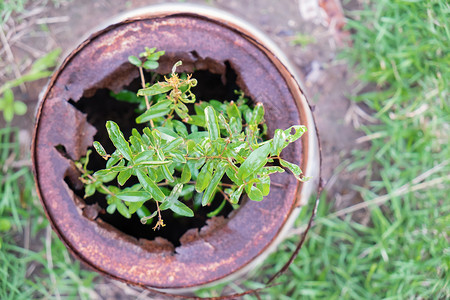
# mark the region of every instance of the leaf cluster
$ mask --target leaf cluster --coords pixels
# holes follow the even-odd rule
[[[96,191],[105,194],[108,204],[107,213],[117,212],[129,219],[133,213],[137,213],[143,223],[158,215],[158,221],[155,228],[164,225],[159,211],[170,210],[176,214],[188,217],[194,216],[194,208],[201,206],[209,206],[217,193],[221,193],[224,199],[218,209],[208,216],[217,214],[227,201],[237,208],[242,194],[247,194],[252,201],[261,201],[270,191],[270,174],[284,172],[283,168],[273,165],[274,160],[279,160],[280,164],[291,171],[299,180],[303,180],[301,169],[296,165],[280,158],[280,153],[286,146],[300,138],[306,130],[306,126],[296,125],[285,130],[277,129],[273,139],[262,141],[266,128],[264,121],[264,107],[260,102],[252,108],[242,93],[236,101],[219,102],[215,100],[198,102],[190,89],[198,84],[190,75],[180,77],[176,72],[176,67],[182,64],[178,62],[164,81],[148,84],[137,92],[137,96],[147,96],[150,104],[143,113],[136,118],[136,123],[150,123],[140,132],[133,128],[131,137],[125,138],[117,123],[108,120],[106,127],[109,137],[116,149],[113,153],[108,154],[99,142],[94,142],[95,151],[106,160],[106,168],[94,172],[87,170],[88,156],[84,161],[76,163],[82,172],[81,179],[85,185],[85,197],[92,196]],[[144,203],[151,200],[156,203],[157,210],[151,213]],[[135,177],[137,184],[126,186],[131,177]],[[137,59],[129,57],[132,63],[140,66]],[[119,185],[106,185],[115,179]],[[194,198],[189,207],[184,202]],[[147,49],[147,53],[153,55],[154,49]],[[188,104],[194,105],[190,110]]]

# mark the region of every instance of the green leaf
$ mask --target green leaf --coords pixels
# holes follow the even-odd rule
[[[283,173],[285,170],[282,168],[278,166],[267,166],[269,167],[264,167],[259,173],[259,174],[264,175],[268,175],[276,173]]]
[[[174,150],[168,153],[167,153],[171,158],[172,156],[173,162],[180,163],[184,164],[187,161],[185,155],[180,151],[179,151]]]
[[[150,107],[148,110],[136,118],[136,123],[140,124],[141,123],[147,122],[153,119],[166,116],[170,111],[171,110],[169,106],[170,106],[171,102],[170,100],[163,100]]]
[[[116,201],[115,203],[117,207],[117,209],[121,215],[128,219],[132,218],[131,217],[131,215],[128,209],[125,204],[122,201],[118,200],[120,201]]]
[[[204,116],[204,109],[208,106],[208,102],[198,102],[200,103],[196,103],[194,106],[195,113],[199,116]]]
[[[163,150],[163,151],[168,152],[173,150],[177,148],[181,145],[183,144],[184,140],[180,137],[179,137],[164,145]]]
[[[206,126],[205,124],[206,120],[205,116],[196,115],[192,115],[187,121],[188,124],[195,125],[200,127],[204,127]]]
[[[97,170],[94,174],[93,173],[94,177],[100,176],[104,176],[109,175],[115,173],[121,172],[125,170],[129,169],[129,167],[121,166],[115,166],[108,169],[102,169],[98,171]]]
[[[137,168],[136,173],[136,174],[140,183],[141,183],[145,190],[150,193],[155,200],[159,202],[163,202],[165,197],[164,193],[161,190],[155,183],[155,182],[150,179],[142,170],[138,169]]]
[[[21,101],[18,101],[16,100],[13,105],[14,106],[14,110],[15,114],[20,116],[25,114],[27,110],[27,107],[25,103]]]
[[[234,191],[234,192],[230,194],[230,200],[232,204],[237,204],[239,201],[245,186],[244,184],[240,186],[239,187],[239,188]]]
[[[213,170],[214,169],[213,160],[209,160],[202,168],[199,173],[197,177],[197,180],[195,186],[196,191],[200,193],[201,192],[207,187],[211,179]]]
[[[208,102],[207,103],[208,106],[212,106],[218,113],[224,113],[226,110],[226,106],[223,102],[216,100],[213,99]]]
[[[288,168],[294,175],[298,180],[303,181],[305,180],[299,176],[303,173],[301,169],[298,165],[291,163],[282,159],[280,159],[280,164],[284,167]]]
[[[11,229],[12,225],[9,219],[7,218],[0,218],[0,232],[7,232]],[[0,240],[1,242],[1,238]],[[1,247],[1,243],[0,245]]]
[[[134,157],[134,162],[137,164],[145,162],[152,161],[154,157],[155,153],[155,151],[151,150],[147,150],[141,152]]]
[[[183,203],[178,200],[174,200],[171,205],[170,208],[172,211],[182,216],[191,217],[195,216],[194,215],[194,212],[187,206]]]
[[[125,191],[118,194],[116,194],[116,197],[124,201],[131,202],[135,202],[151,200],[152,196],[149,192],[145,191]]]
[[[153,54],[155,52],[156,48],[157,47],[153,47],[151,48],[145,47],[145,51],[140,53],[139,56],[142,57],[147,57],[147,58]]]
[[[138,67],[142,66],[142,62],[141,61],[138,57],[134,56],[129,56],[128,59],[129,62],[134,65]]]
[[[177,120],[172,120],[174,127],[174,128],[178,134],[182,137],[186,138],[188,136],[188,132],[185,124]]]
[[[219,123],[219,127],[225,129],[230,137],[233,133],[227,121],[223,115],[224,114],[219,114],[218,119]]]
[[[295,142],[297,140],[304,134],[307,130],[306,126],[302,125],[294,125],[284,131],[285,134],[289,143]],[[295,130],[294,134],[290,134],[293,129]]]
[[[253,116],[253,111],[251,109],[247,109],[243,111],[244,118],[247,123],[250,123]]]
[[[157,52],[147,56],[147,59],[150,60],[157,61],[161,56],[165,54],[165,51],[159,51]],[[154,49],[156,48],[151,48]]]
[[[133,127],[132,132],[132,136],[133,136],[142,143],[142,136],[135,127],[134,129]]]
[[[250,190],[248,193],[249,198],[254,201],[262,201],[263,199],[263,195],[261,191],[256,187],[253,185],[251,185]]]
[[[178,199],[181,193],[183,188],[183,184],[179,183],[172,188],[172,189],[169,195],[163,202],[160,206],[161,211],[162,210],[165,210],[170,208],[173,201]]]
[[[181,102],[178,102],[174,107],[175,111],[180,118],[183,119],[189,119],[188,109],[186,105]]]
[[[117,205],[114,203],[113,203],[109,205],[108,206],[106,210],[109,214],[114,214],[115,210],[116,212]]]
[[[12,107],[6,107],[3,109],[3,113],[4,119],[8,122],[9,122],[13,119],[14,115],[14,111]]]
[[[158,82],[151,86],[150,87],[138,90],[137,96],[151,96],[160,94],[165,93],[173,89],[172,88],[172,87],[168,85],[160,85],[162,84]]]
[[[226,108],[227,114],[230,120],[233,117],[242,122],[241,119],[241,114],[238,108],[234,102],[230,102],[227,106]]]
[[[122,160],[122,157],[119,151],[117,149],[111,156],[108,160],[106,164],[106,168],[110,168],[115,165]]]
[[[226,168],[226,174],[229,179],[238,186],[243,184],[243,181],[237,177],[235,169],[229,165],[230,166]]]
[[[118,165],[119,166],[115,166],[108,169],[102,169],[94,173],[94,176],[103,176],[108,175],[112,173],[116,173],[129,169],[129,167]]]
[[[55,66],[57,62],[57,60],[61,52],[61,48],[57,48],[44,56],[38,59],[34,62],[30,71],[30,73],[36,73],[44,71]]]
[[[142,67],[145,69],[149,70],[153,69],[157,69],[159,67],[159,63],[157,61],[147,60],[147,61],[143,63]]]
[[[189,167],[188,164],[184,164],[183,171],[182,169],[181,180],[180,178],[181,183],[185,184],[190,181],[191,177],[191,172]]]
[[[137,201],[135,202],[126,202],[127,205],[129,210],[130,214],[132,214],[136,213],[137,210],[142,207],[145,202],[146,201]]]
[[[85,185],[85,193],[84,198],[90,197],[91,196],[95,193],[96,189],[95,185],[93,184],[89,184]]]
[[[107,195],[108,198],[109,194],[115,194],[116,192],[120,192],[120,190],[119,188],[114,186],[110,186],[102,187],[101,182],[97,181],[96,186],[97,191],[103,194]],[[118,201],[120,200],[116,199],[118,198],[112,197],[109,199],[114,199]],[[105,189],[106,187],[106,191]],[[109,201],[108,203],[110,203]]]
[[[273,156],[274,155],[279,156],[279,155],[285,146],[286,139],[286,135],[284,131],[280,129],[276,129],[274,135],[271,152]]]
[[[140,97],[137,96],[136,93],[128,90],[121,90],[120,92],[116,93],[110,91],[109,95],[117,100],[126,102],[131,103],[142,103],[142,102],[144,99]]]
[[[208,137],[208,133],[203,131],[199,132],[194,132],[190,134],[185,139],[192,140],[197,143],[198,143],[206,137]]]
[[[98,141],[94,141],[93,144],[94,147],[98,154],[104,158],[106,160],[108,158],[108,154],[107,154],[105,149],[104,148]]]
[[[237,135],[241,133],[242,129],[242,120],[235,117],[231,117],[229,124],[231,129],[233,133],[233,134]]]
[[[118,182],[120,186],[123,186],[128,180],[131,176],[133,172],[133,170],[129,168],[128,169],[120,172],[117,177]]]
[[[183,188],[183,184],[176,184],[172,190],[171,193],[166,199],[160,206],[160,209],[163,210],[170,209],[174,212],[180,215],[189,217],[193,217],[194,215],[193,211],[187,206],[183,203],[178,200]]]
[[[208,205],[212,202],[214,193],[215,192],[218,185],[226,171],[227,163],[223,162],[220,162],[217,167],[212,178],[203,194],[202,202],[202,206],[204,206]]]
[[[162,139],[168,142],[170,142],[174,140],[179,137],[174,131],[168,128],[164,127],[156,127],[153,132],[157,134]]]
[[[137,162],[134,166],[141,168],[144,167],[151,167],[164,166],[168,165],[172,163],[172,161],[168,160],[161,161],[157,160],[153,160],[155,161],[145,161],[138,163]]]
[[[265,165],[267,161],[267,157],[270,152],[271,147],[271,143],[266,143],[261,146],[252,152],[247,158],[241,165],[238,170],[237,177],[243,180],[258,170]]]
[[[14,115],[14,94],[12,90],[8,88],[4,91],[4,95],[3,98],[0,98],[1,111],[2,109],[4,118],[7,122],[9,122],[13,119]]]
[[[139,139],[134,136],[130,136],[129,141],[131,145],[131,148],[132,152],[137,153],[141,151],[146,148],[141,142]]]
[[[263,196],[267,196],[269,194],[270,190],[270,177],[267,175],[263,176],[262,175],[259,179],[259,183],[256,184],[256,187],[261,191]]]
[[[204,109],[206,121],[206,126],[208,130],[208,133],[210,140],[214,141],[218,139],[220,136],[220,131],[218,123],[218,119],[215,111],[213,107],[209,106]]]
[[[108,133],[109,136],[114,145],[119,151],[122,155],[125,158],[129,161],[132,161],[132,153],[129,144],[125,139],[122,132],[121,132],[119,127],[115,122],[111,121],[107,121],[106,126]]]
[[[166,165],[163,165],[161,169],[163,172],[164,176],[169,182],[173,182],[174,180],[173,176],[172,175],[173,171],[172,173]]]
[[[8,88],[8,89],[5,90],[3,94],[3,98],[2,101],[7,104],[5,105],[11,106],[13,104],[14,100],[14,94],[12,90]]]
[[[263,122],[264,116],[264,108],[262,103],[257,103],[253,111],[252,117],[249,123],[251,125],[257,125]]]

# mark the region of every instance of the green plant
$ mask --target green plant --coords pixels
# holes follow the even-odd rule
[[[2,25],[10,18],[11,14],[16,13],[20,13],[24,11],[26,3],[29,1],[25,0],[19,0],[7,1],[4,0],[0,1],[0,26]]]
[[[105,194],[108,203],[107,212],[113,214],[116,210],[126,218],[130,218],[132,213],[137,213],[143,222],[158,216],[154,230],[165,225],[161,216],[161,210],[170,210],[179,215],[190,217],[194,216],[193,210],[180,200],[181,196],[186,200],[194,198],[194,207],[210,205],[218,192],[223,195],[222,205],[209,216],[217,214],[227,201],[237,208],[240,197],[245,192],[252,201],[261,201],[270,191],[270,174],[284,171],[283,167],[289,169],[298,180],[304,180],[301,169],[296,165],[282,159],[279,154],[286,146],[300,138],[306,130],[306,126],[296,125],[285,130],[277,129],[273,139],[262,141],[265,130],[263,105],[258,102],[253,109],[249,105],[247,99],[241,94],[237,100],[223,103],[218,101],[200,102],[194,104],[190,111],[187,105],[195,103],[196,97],[190,90],[197,85],[197,81],[189,76],[176,74],[176,68],[182,64],[178,62],[172,67],[172,73],[162,81],[151,85],[145,83],[143,70],[158,68],[157,60],[164,52],[155,52],[156,48],[148,49],[139,55],[144,61],[132,55],[128,60],[139,68],[143,88],[135,96],[126,91],[116,96],[133,102],[144,96],[146,111],[136,118],[136,123],[150,123],[141,133],[135,128],[127,141],[115,121],[108,121],[106,127],[109,137],[116,149],[113,153],[108,154],[99,142],[94,142],[94,148],[107,161],[105,169],[94,172],[87,170],[89,156],[76,164],[82,173],[81,179],[85,186],[85,198],[97,192]],[[157,209],[152,213],[142,204],[153,199]],[[138,183],[129,187],[123,187],[132,176],[137,177]],[[105,184],[117,178],[118,186]],[[275,165],[276,160],[282,167]]]
[[[27,112],[27,107],[25,103],[14,99],[14,95],[13,88],[18,86],[24,83],[48,77],[53,73],[48,69],[54,67],[61,51],[61,49],[55,49],[34,62],[30,70],[22,76],[13,80],[7,82],[0,86],[0,111],[3,111],[3,116],[5,121],[9,122],[13,119],[14,115],[23,115]]]
[[[95,293],[92,287],[96,274],[82,269],[80,263],[71,258],[64,245],[52,231],[50,225],[34,192],[35,188],[31,170],[27,166],[29,157],[20,157],[19,130],[8,126],[0,129],[0,285],[0,299],[10,300],[76,298],[77,299],[91,299]]]
[[[302,46],[306,46],[313,43],[316,43],[316,39],[312,36],[303,34],[299,32],[291,39],[290,44],[293,46],[299,45]]]

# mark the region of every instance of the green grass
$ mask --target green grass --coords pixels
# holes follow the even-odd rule
[[[18,167],[13,164],[19,159],[20,147],[18,140],[18,129],[6,127],[0,130],[0,262],[0,299],[4,300],[29,299],[56,299],[60,298],[83,299],[90,299],[94,279],[97,275],[93,273],[80,269],[80,263],[71,258],[63,244],[51,230],[48,222],[44,215],[39,202],[34,192],[34,184],[31,172],[28,167]]]
[[[24,11],[26,3],[29,1],[27,0],[0,0],[0,25],[1,25],[7,21],[13,13],[19,13]]]
[[[374,202],[383,206],[370,205],[367,224],[360,224],[348,213],[342,220],[332,213],[334,205],[322,201],[316,222],[303,249],[287,273],[278,280],[281,284],[261,292],[262,299],[450,299],[450,203],[449,199],[450,167],[449,126],[450,122],[449,84],[450,52],[449,3],[443,0],[417,1],[374,1],[359,11],[348,12],[351,19],[347,27],[355,32],[352,36],[353,47],[344,50],[341,55],[353,67],[357,81],[367,84],[369,91],[352,97],[354,101],[365,104],[372,112],[376,122],[361,127],[369,139],[370,149],[353,151],[353,162],[346,170],[362,169],[366,171],[365,186],[354,187],[362,194],[366,206]],[[245,288],[259,288],[262,281],[281,267],[295,247],[296,238],[287,241],[265,263],[265,267],[254,272],[255,281],[244,282]],[[234,289],[241,292],[242,286]]]

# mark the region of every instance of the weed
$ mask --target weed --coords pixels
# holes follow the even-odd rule
[[[20,149],[18,141],[18,129],[7,127],[0,130],[0,202],[0,299],[26,299],[72,297],[84,299],[90,299],[93,293],[92,283],[97,275],[81,269],[79,262],[70,257],[65,247],[52,231],[34,192],[34,184],[32,175],[28,167],[17,166]]]

